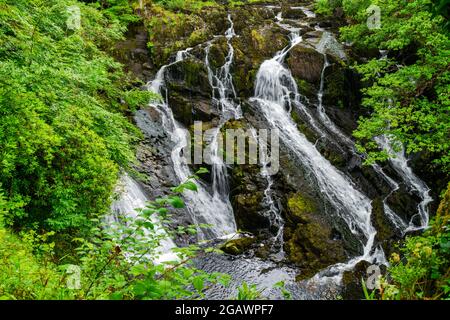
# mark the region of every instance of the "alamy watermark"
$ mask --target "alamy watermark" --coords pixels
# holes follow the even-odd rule
[[[67,268],[66,273],[67,275],[66,280],[66,284],[67,288],[73,290],[77,290],[81,289],[81,269],[79,266],[75,265],[69,265]]]
[[[67,10],[68,17],[66,21],[66,25],[69,30],[79,30],[81,27],[81,13],[80,8],[76,5],[71,5],[73,6],[68,6],[66,10]]]
[[[216,165],[222,163],[229,165],[238,164],[261,164],[266,170],[267,174],[274,175],[279,172],[279,131],[276,129],[269,130],[265,129],[254,130],[248,129],[225,129],[213,128],[204,131],[202,121],[195,121],[193,128],[193,138],[190,132],[184,132],[186,138],[180,140],[175,137],[172,139],[179,142],[175,150],[182,149],[182,161],[187,164],[201,164]],[[175,135],[181,134],[176,132]]]
[[[380,279],[382,274],[381,271],[380,267],[377,265],[372,265],[367,268],[367,276],[368,276],[365,283],[367,289],[372,290],[376,289],[380,289]]]
[[[367,26],[370,30],[375,29],[380,29],[381,27],[381,10],[379,6],[373,4],[367,8],[366,11],[369,16],[367,20]]]

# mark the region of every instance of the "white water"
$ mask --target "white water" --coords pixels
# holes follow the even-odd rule
[[[350,269],[361,260],[384,262],[384,255],[381,250],[373,250],[376,231],[371,223],[371,200],[356,189],[350,179],[331,165],[297,128],[285,107],[290,105],[291,96],[298,96],[297,87],[290,71],[282,65],[285,56],[289,50],[301,40],[299,36],[294,34],[291,40],[291,45],[271,59],[264,61],[258,72],[255,87],[255,96],[252,100],[258,103],[262,114],[271,128],[278,129],[280,133],[280,137],[284,143],[315,178],[322,193],[335,209],[340,218],[344,220],[354,234],[362,238],[363,254],[347,263],[335,265],[328,269],[333,274],[341,275],[343,271]]]
[[[326,70],[330,65],[328,61],[327,52],[330,48],[334,48],[336,44],[334,37],[328,32],[324,31],[324,32],[317,46],[317,51],[323,54],[324,60],[323,68],[321,74],[320,87],[318,93],[318,106],[317,108],[319,117],[323,124],[335,135],[340,138],[340,142],[343,142],[349,149],[351,153],[357,156],[362,156],[356,153],[353,141],[340,130],[328,116],[324,107],[323,102],[325,75]],[[391,186],[391,191],[383,200],[384,210],[386,215],[398,230],[403,234],[407,229],[407,227],[403,220],[387,205],[387,198],[399,189],[399,185],[382,170],[378,165],[375,164],[371,167]],[[334,52],[339,52],[339,56],[346,56],[338,47]]]
[[[111,208],[113,215],[109,218],[116,222],[120,221],[121,217],[128,218],[133,221],[138,219],[142,219],[139,214],[139,210],[146,208],[146,202],[149,200],[144,193],[138,183],[127,174],[122,175],[118,185],[119,197],[112,205]],[[155,227],[152,231],[152,237],[156,236],[161,239],[159,248],[156,251],[151,257],[154,263],[160,263],[168,261],[176,261],[178,258],[176,254],[172,252],[172,249],[176,247],[175,243],[171,240],[161,225],[161,223],[156,216],[151,216],[151,221]],[[148,234],[150,232],[144,229],[144,234]],[[129,252],[125,254],[134,254]]]
[[[220,121],[219,125],[214,131],[211,137],[206,137],[210,142],[208,147],[209,153],[209,162],[212,166],[212,175],[214,196],[221,197],[224,201],[229,202],[229,189],[227,175],[227,167],[223,160],[223,156],[220,150],[222,146],[223,142],[221,138],[221,129],[226,122],[231,119],[237,119],[241,117],[241,112],[240,105],[236,104],[237,97],[233,82],[232,75],[230,71],[234,56],[234,49],[231,42],[236,35],[234,29],[234,24],[229,13],[228,18],[230,26],[225,33],[225,38],[227,39],[228,53],[223,64],[216,73],[212,68],[209,61],[210,48],[213,42],[209,42],[205,50],[205,62],[208,72],[208,77],[212,90],[212,94],[213,104],[220,108]]]
[[[422,200],[418,205],[418,213],[414,216],[412,218],[405,232],[419,230],[421,230],[429,226],[429,212],[428,207],[429,203],[433,201],[432,197],[430,195],[430,190],[424,182],[413,173],[412,169],[408,166],[408,161],[405,156],[405,152],[403,148],[398,151],[393,150],[391,139],[385,135],[375,138],[376,142],[385,150],[390,154],[394,155],[394,157],[389,159],[389,161],[394,169],[399,175],[407,186],[414,192],[417,192],[420,196]],[[413,220],[418,216],[420,224],[416,225]]]
[[[324,32],[320,41],[317,47],[317,51],[322,54],[324,59],[324,63],[321,74],[320,85],[319,90],[317,96],[318,100],[318,104],[317,109],[319,117],[322,122],[326,127],[332,133],[338,136],[342,142],[352,150],[353,150],[353,141],[346,136],[331,120],[326,113],[325,109],[323,105],[323,100],[325,79],[325,75],[326,69],[330,66],[326,52],[327,49],[330,45],[332,37],[328,32]]]
[[[198,188],[198,192],[185,191],[184,195],[186,206],[195,224],[207,224],[212,225],[208,228],[198,228],[200,239],[209,239],[222,237],[235,232],[236,228],[232,207],[228,200],[215,192],[212,196],[200,182],[196,182]],[[166,65],[161,68],[153,81],[148,84],[148,90],[165,97],[164,100],[158,103],[152,103],[151,106],[157,109],[161,115],[163,125],[166,131],[171,137],[176,146],[172,151],[171,158],[174,166],[174,170],[180,184],[184,182],[193,175],[183,155],[183,150],[190,145],[187,139],[187,130],[180,125],[174,118],[172,111],[169,106],[166,97],[167,93],[164,89],[164,78],[165,72],[170,65]],[[184,59],[187,51],[177,54],[176,64]]]
[[[302,11],[306,16],[308,18],[315,18],[316,16],[316,14],[314,12],[307,8],[302,6],[298,6],[300,7],[291,7],[291,9],[298,10],[302,10]]]
[[[267,146],[265,141],[258,136],[256,129],[251,128],[251,133],[255,143],[259,143],[258,144],[260,148],[260,162],[262,167],[260,173],[262,177],[266,180],[267,185],[264,191],[264,197],[262,203],[267,209],[265,213],[268,217],[270,221],[271,225],[277,228],[277,233],[273,241],[279,246],[279,252],[277,252],[277,256],[281,259],[285,256],[283,245],[284,241],[283,237],[284,227],[285,222],[278,207],[277,206],[274,199],[272,187],[274,183],[272,176],[270,173],[269,168],[270,163],[269,158],[267,155]]]

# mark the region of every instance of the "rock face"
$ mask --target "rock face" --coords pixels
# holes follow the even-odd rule
[[[166,77],[167,89],[170,93],[168,96],[168,102],[173,111],[175,118],[187,127],[191,125],[195,121],[210,121],[218,116],[218,112],[211,103],[212,96],[211,95],[212,89],[209,83],[207,69],[202,61],[194,57],[191,57],[183,61],[172,65],[167,70]]]
[[[386,256],[388,257],[391,255],[393,246],[395,242],[401,238],[401,234],[399,234],[392,223],[385,214],[383,202],[381,198],[375,198],[372,203],[372,217],[371,215],[372,224],[377,231],[376,237],[376,241],[381,245],[384,250]]]
[[[285,243],[284,248],[290,260],[300,267],[301,272],[298,279],[305,279],[309,278],[319,270],[331,265],[345,260],[345,256],[342,241],[334,238],[333,231],[331,227],[320,220],[317,210],[311,200],[300,193],[290,194],[287,203],[287,221],[284,234]]]
[[[285,32],[274,23],[273,16],[268,15],[269,11],[264,8],[249,8],[237,9],[232,15],[235,22],[235,28],[239,36],[233,40],[233,46],[235,49],[235,61],[233,65],[233,74],[235,86],[239,95],[247,98],[252,96],[254,92],[254,83],[257,72],[262,62],[271,57],[278,51],[284,48],[288,43]]]
[[[119,42],[113,50],[113,53],[117,60],[124,64],[126,71],[131,72],[134,76],[143,81],[147,81],[150,79],[152,72],[152,66],[149,62],[150,53],[148,52],[147,45],[148,37],[146,27],[142,24],[134,24],[130,25],[123,41]]]
[[[289,56],[287,60],[287,63],[294,77],[314,84],[318,88],[324,63],[324,59],[323,55],[318,52],[313,48],[300,44],[294,47],[289,53]]]
[[[163,8],[157,5],[150,5],[146,7],[145,20],[149,36],[149,41],[148,45],[152,62],[157,66],[164,65],[172,55],[176,52],[190,47],[194,47],[207,41],[215,35],[224,33],[227,27],[226,13],[224,7],[220,6],[205,7],[199,10],[196,10],[184,12],[180,11],[174,12]]]
[[[342,295],[344,299],[349,300],[361,300],[365,298],[364,293],[362,286],[362,281],[366,281],[367,277],[367,271],[370,266],[370,263],[366,261],[360,261],[355,267],[352,271],[348,271],[344,272],[343,277],[343,290]]]

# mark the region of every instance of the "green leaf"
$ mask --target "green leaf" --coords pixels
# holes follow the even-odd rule
[[[203,290],[204,286],[204,281],[202,277],[198,276],[193,279],[193,285],[195,289],[199,292],[201,292]]]
[[[186,189],[197,192],[198,190],[198,186],[192,181],[188,181],[184,183],[182,184],[184,185],[182,185],[184,189]]]
[[[185,206],[184,202],[180,197],[176,196],[172,196],[168,198],[168,202],[175,208],[184,208]]]

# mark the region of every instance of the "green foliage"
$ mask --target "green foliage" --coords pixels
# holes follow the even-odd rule
[[[71,289],[67,287],[69,265],[57,265],[54,261],[54,243],[48,241],[53,234],[38,235],[34,232],[24,234],[21,240],[7,232],[4,228],[0,228],[0,297],[7,299],[179,299],[196,299],[204,297],[205,290],[213,284],[229,285],[230,277],[219,273],[209,274],[193,266],[193,259],[213,250],[215,248],[201,248],[193,245],[181,248],[173,248],[173,261],[162,260],[157,263],[163,253],[160,248],[163,241],[173,234],[161,226],[169,219],[169,210],[183,205],[172,202],[176,195],[150,201],[135,219],[120,215],[118,223],[109,222],[102,226],[97,219],[92,221],[91,236],[87,238],[74,238],[73,241],[77,248],[75,256],[64,258],[73,261],[80,269],[80,288]],[[177,191],[189,190],[190,183],[185,183]],[[191,228],[186,228],[176,233],[192,233]],[[5,207],[4,199],[0,196],[0,209]]]
[[[0,0],[0,179],[10,208],[4,218],[5,224],[19,228],[41,228],[58,231],[76,231],[90,226],[89,219],[107,211],[110,203],[109,199],[116,181],[119,166],[126,167],[134,158],[134,152],[130,145],[137,141],[139,134],[122,113],[151,98],[150,94],[131,89],[131,80],[122,71],[122,66],[113,60],[104,50],[113,46],[126,29],[125,23],[114,18],[113,12],[122,13],[118,6],[125,1],[107,1],[107,12],[96,9],[95,4],[87,5],[77,1],[61,0],[42,1],[38,0]],[[72,31],[66,23],[70,15],[66,8],[71,5],[77,5],[81,12],[81,29]]]
[[[449,269],[450,261],[450,229],[447,225],[445,232],[437,235],[427,232],[423,236],[408,237],[400,251],[403,259],[401,260],[399,254],[394,254],[391,260],[391,265],[388,269],[388,279],[384,278],[381,283],[382,287],[382,298],[385,299],[450,299],[450,273]]]
[[[450,299],[450,189],[450,184],[441,202],[434,221],[426,232],[421,235],[407,237],[398,252],[392,254],[390,264],[387,274],[380,281],[381,286],[377,296],[383,299]]]
[[[345,0],[316,0],[314,5],[316,13],[322,15],[327,16],[331,16],[333,13],[334,9],[341,6],[343,1],[345,2]]]
[[[216,1],[192,0],[154,0],[154,2],[161,5],[167,9],[172,10],[178,10],[197,11],[203,8],[204,7],[216,6],[217,5]]]
[[[381,29],[369,29],[366,24],[368,16],[366,10],[370,3],[366,1],[344,0],[342,5],[352,25],[341,28],[341,36],[343,40],[352,42],[354,47],[363,52],[379,49],[389,51],[388,58],[383,60],[373,59],[356,67],[363,76],[367,86],[364,92],[363,105],[371,110],[371,116],[360,119],[358,128],[354,134],[359,142],[358,150],[368,154],[368,162],[384,160],[391,155],[379,150],[373,138],[385,134],[389,136],[399,145],[404,144],[407,153],[425,152],[434,165],[434,170],[442,170],[448,173],[450,168],[450,146],[449,142],[450,122],[450,95],[448,57],[450,53],[450,43],[443,16],[432,14],[429,0],[399,1],[385,0],[371,1],[381,8]]]
[[[241,286],[238,289],[238,293],[236,297],[236,300],[256,300],[261,298],[261,293],[262,293],[254,284],[250,285],[249,285],[245,282],[243,282]]]
[[[292,298],[292,293],[286,289],[284,281],[280,281],[274,285],[274,288],[278,288],[281,292],[284,299],[289,300],[293,299]]]
[[[22,241],[0,226],[0,300],[9,299],[69,299],[73,298],[72,292],[64,286],[64,279],[60,274],[53,264],[43,261],[33,255],[33,248],[27,243]]]
[[[139,1],[135,0],[100,0],[98,2],[101,8],[103,13],[111,20],[117,20],[125,24],[125,25],[139,21],[140,17],[135,14],[132,7],[136,7],[139,5]]]

